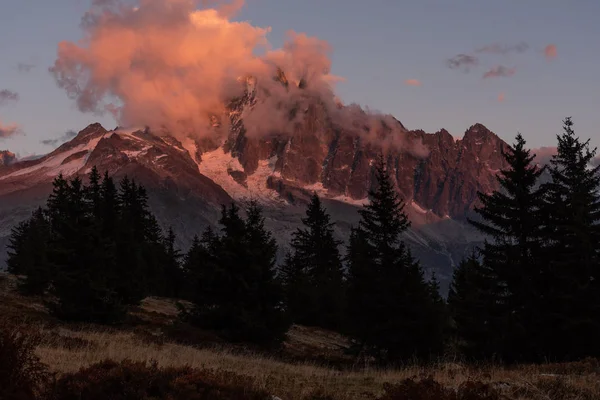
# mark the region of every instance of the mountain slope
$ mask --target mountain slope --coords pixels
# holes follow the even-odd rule
[[[78,133],[76,137],[42,158],[0,166],[0,249],[4,246],[11,227],[28,216],[35,207],[43,204],[51,189],[51,181],[61,173],[68,177],[87,174],[93,165],[119,178],[127,174],[147,187],[152,208],[164,228],[172,226],[179,235],[178,244],[185,250],[194,234],[199,233],[208,225],[215,226],[218,220],[220,205],[235,201],[259,200],[265,209],[266,223],[280,243],[280,257],[284,254],[292,232],[299,224],[307,200],[312,192],[320,193],[337,226],[336,235],[346,240],[351,226],[358,223],[358,208],[367,201],[367,192],[372,186],[372,165],[380,152],[376,146],[355,133],[341,131],[326,119],[307,112],[305,123],[291,136],[278,135],[260,138],[246,137],[242,120],[233,112],[230,134],[222,144],[185,138],[181,141],[169,135],[158,136],[146,129],[117,129],[109,131],[94,123]],[[386,158],[399,192],[407,203],[407,211],[414,225],[404,237],[427,270],[435,270],[442,281],[449,281],[453,266],[482,238],[462,221],[476,202],[476,192],[496,189],[494,175],[503,165],[501,150],[507,145],[482,125],[476,124],[467,131],[463,139],[457,141],[445,130],[430,135],[420,131],[406,131],[405,147],[387,149]],[[428,148],[426,153],[412,151],[414,142]]]

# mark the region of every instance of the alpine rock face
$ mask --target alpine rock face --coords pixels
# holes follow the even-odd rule
[[[289,135],[273,135],[257,138],[247,136],[243,116],[256,100],[250,91],[245,96],[230,103],[229,114],[220,118],[229,118],[229,135],[218,143],[209,140],[177,139],[167,133],[155,133],[146,128],[107,130],[98,124],[89,125],[75,137],[52,152],[36,160],[15,161],[12,153],[0,152],[0,258],[5,256],[4,248],[12,226],[29,216],[34,208],[43,204],[51,190],[53,179],[61,173],[66,177],[86,175],[94,165],[118,178],[128,175],[148,188],[150,205],[164,228],[171,226],[177,232],[182,250],[186,250],[194,234],[199,233],[208,225],[216,226],[222,204],[257,200],[263,205],[267,224],[280,243],[280,256],[284,254],[292,232],[298,227],[308,198],[314,192],[322,196],[334,220],[339,238],[348,238],[350,227],[358,222],[357,209],[368,201],[368,190],[373,187],[373,165],[382,152],[381,147],[366,139],[357,131],[347,131],[332,123],[325,109],[316,102],[304,110],[303,122]],[[406,209],[413,224],[405,238],[427,271],[434,271],[443,284],[449,281],[453,267],[473,247],[483,239],[465,223],[465,218],[477,203],[477,191],[489,192],[497,188],[495,174],[505,166],[501,152],[508,145],[481,124],[472,125],[459,140],[444,130],[431,134],[420,131],[409,131],[397,120],[397,128],[404,136],[401,146],[387,148],[383,153],[399,193],[408,205]],[[221,123],[215,116],[215,127]]]

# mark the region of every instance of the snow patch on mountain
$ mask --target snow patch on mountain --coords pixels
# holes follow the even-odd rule
[[[146,154],[146,152],[153,146],[144,146],[142,149],[134,151],[128,151],[130,150],[124,151],[121,152],[126,155],[128,158],[132,159],[138,157],[138,156]]]
[[[280,199],[279,194],[274,190],[267,188],[267,178],[278,174],[274,171],[277,158],[275,157],[265,160],[260,160],[257,170],[245,180],[246,185],[241,184],[232,177],[230,172],[243,172],[244,170],[238,159],[234,157],[229,153],[224,152],[223,148],[219,148],[213,151],[203,153],[201,157],[201,162],[198,164],[200,173],[206,176],[218,184],[232,197],[237,200],[248,199],[255,199],[262,202],[273,203],[285,203],[284,199]],[[184,147],[188,148],[189,154],[195,154],[195,144],[183,143]]]
[[[106,134],[102,136],[91,140],[86,143],[76,146],[66,151],[51,155],[45,160],[30,167],[24,168],[0,177],[0,181],[8,178],[26,175],[33,173],[38,173],[53,177],[61,174],[68,176],[75,174],[84,166],[90,154],[95,148],[98,143]],[[64,163],[67,158],[82,151],[87,151],[86,155]]]

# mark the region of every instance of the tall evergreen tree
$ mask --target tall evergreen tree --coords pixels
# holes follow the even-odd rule
[[[497,353],[507,361],[532,360],[539,357],[537,346],[539,338],[543,333],[539,331],[539,301],[544,289],[542,256],[543,242],[543,221],[541,211],[545,189],[537,184],[543,170],[534,163],[535,156],[525,147],[526,143],[522,135],[518,134],[515,143],[502,155],[508,164],[508,169],[500,171],[497,178],[501,188],[491,194],[478,193],[482,206],[474,209],[481,219],[468,221],[490,239],[482,248],[483,263],[490,272],[495,285],[488,285],[496,300],[489,303],[490,315],[495,315],[500,319],[492,334],[499,335]],[[461,332],[466,336],[471,336],[469,332]]]
[[[10,273],[23,276],[18,285],[19,289],[23,294],[30,295],[41,295],[48,287],[51,275],[51,271],[48,259],[48,245],[50,238],[50,227],[48,221],[42,208],[38,208],[29,219],[20,223],[11,230],[11,235],[9,239],[7,267]]]
[[[438,353],[442,350],[443,338],[437,325],[441,319],[440,310],[418,263],[412,256],[399,235],[411,225],[404,211],[404,203],[398,196],[382,158],[376,166],[377,189],[369,192],[370,202],[360,212],[362,218],[358,227],[352,231],[348,252],[349,272],[349,306],[348,315],[350,332],[358,340],[361,345],[373,351],[383,360],[390,362],[415,356],[424,358]]]
[[[148,294],[155,281],[154,277],[158,273],[148,265],[148,257],[157,257],[154,249],[146,253],[149,248],[147,237],[152,235],[152,242],[161,241],[160,230],[155,220],[148,218],[147,198],[145,192],[132,180],[126,176],[121,180],[118,200],[121,206],[117,232],[116,251],[118,263],[117,267],[120,272],[117,292],[126,304],[137,304]]]
[[[600,356],[600,344],[598,340],[600,333],[600,256],[600,167],[591,168],[590,165],[596,153],[596,149],[590,149],[589,140],[584,142],[575,135],[571,118],[565,118],[563,132],[558,138],[557,155],[552,158],[550,168],[551,182],[545,185],[547,193],[544,209],[547,221],[545,233],[548,239],[547,260],[549,271],[543,282],[549,290],[543,302],[545,319],[541,325],[552,333],[546,337],[543,344],[547,351],[547,357],[555,359],[574,359],[585,356]]]
[[[253,202],[247,210],[248,217],[245,221],[239,214],[239,209],[234,203],[229,207],[223,206],[220,222],[222,226],[222,234],[219,238],[210,231],[205,232],[201,241],[196,241],[186,258],[185,269],[189,276],[195,277],[197,284],[195,292],[191,296],[195,309],[190,313],[183,312],[183,316],[202,326],[219,331],[225,336],[233,340],[245,340],[261,343],[271,343],[281,340],[289,324],[285,318],[283,303],[283,294],[275,275],[274,265],[277,248],[275,241],[265,228],[261,209]]]
[[[171,230],[168,236],[164,237],[156,219],[149,210],[148,197],[143,187],[124,177],[120,192],[107,172],[102,179],[96,167],[92,167],[87,186],[78,176],[68,181],[60,174],[53,182],[53,192],[48,198],[46,210],[38,209],[30,219],[14,228],[9,249],[9,267],[12,273],[26,275],[19,286],[26,294],[42,294],[48,287],[53,296],[49,306],[52,312],[63,318],[70,319],[103,322],[114,322],[123,316],[127,305],[136,304],[147,294],[173,294],[182,280],[179,265],[180,253],[174,248],[175,236]]]
[[[164,275],[164,283],[161,291],[163,296],[176,297],[180,295],[183,291],[184,279],[183,271],[181,263],[183,256],[175,244],[176,236],[172,228],[169,228],[167,235],[165,236],[163,245],[164,249],[164,261],[161,267]]]
[[[298,323],[329,328],[339,328],[343,317],[344,291],[343,272],[341,259],[338,248],[340,242],[335,240],[333,224],[330,219],[319,198],[315,193],[312,197],[306,212],[306,217],[301,219],[306,228],[298,228],[293,234],[291,244],[292,252],[286,259],[283,270],[287,301],[293,319]]]
[[[470,256],[463,260],[454,271],[453,277],[448,296],[448,304],[454,324],[454,335],[458,341],[459,349],[469,360],[487,359],[493,359],[500,345],[498,332],[501,327],[495,305],[496,299],[494,295],[497,285],[496,278],[490,270],[480,262],[474,251]]]
[[[201,239],[195,236],[191,246],[184,259],[183,268],[186,284],[184,297],[195,304],[200,305],[211,304],[218,289],[215,283],[218,274],[217,263],[217,251],[219,244],[219,239],[210,226],[204,232]],[[195,313],[201,312],[202,307],[196,307]],[[184,311],[183,316],[190,317]]]
[[[48,304],[57,316],[68,319],[103,322],[110,322],[122,316],[123,310],[120,300],[109,283],[110,275],[105,273],[102,255],[98,250],[100,243],[100,234],[97,230],[89,203],[86,198],[87,189],[79,177],[67,182],[60,176],[55,181],[54,190],[48,201],[48,209],[53,230],[49,251],[49,258],[53,268],[51,291],[57,301]]]

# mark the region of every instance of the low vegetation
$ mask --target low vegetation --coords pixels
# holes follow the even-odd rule
[[[284,400],[308,399],[319,400],[379,399],[384,400],[583,400],[600,398],[600,361],[591,359],[573,363],[503,367],[490,364],[470,365],[445,360],[426,366],[409,364],[395,368],[380,368],[364,358],[360,363],[345,354],[349,341],[341,335],[324,330],[294,326],[290,331],[280,353],[264,353],[259,349],[231,346],[205,332],[201,344],[194,344],[183,338],[184,326],[178,326],[177,311],[174,301],[158,298],[145,299],[129,316],[131,323],[116,327],[87,324],[63,323],[43,311],[41,300],[23,297],[15,291],[13,276],[0,276],[0,315],[4,316],[0,346],[0,369],[13,372],[13,378],[0,382],[0,399],[150,399],[269,399],[274,396]],[[190,337],[198,337],[199,332],[188,333]],[[7,356],[11,350],[20,357]]]

